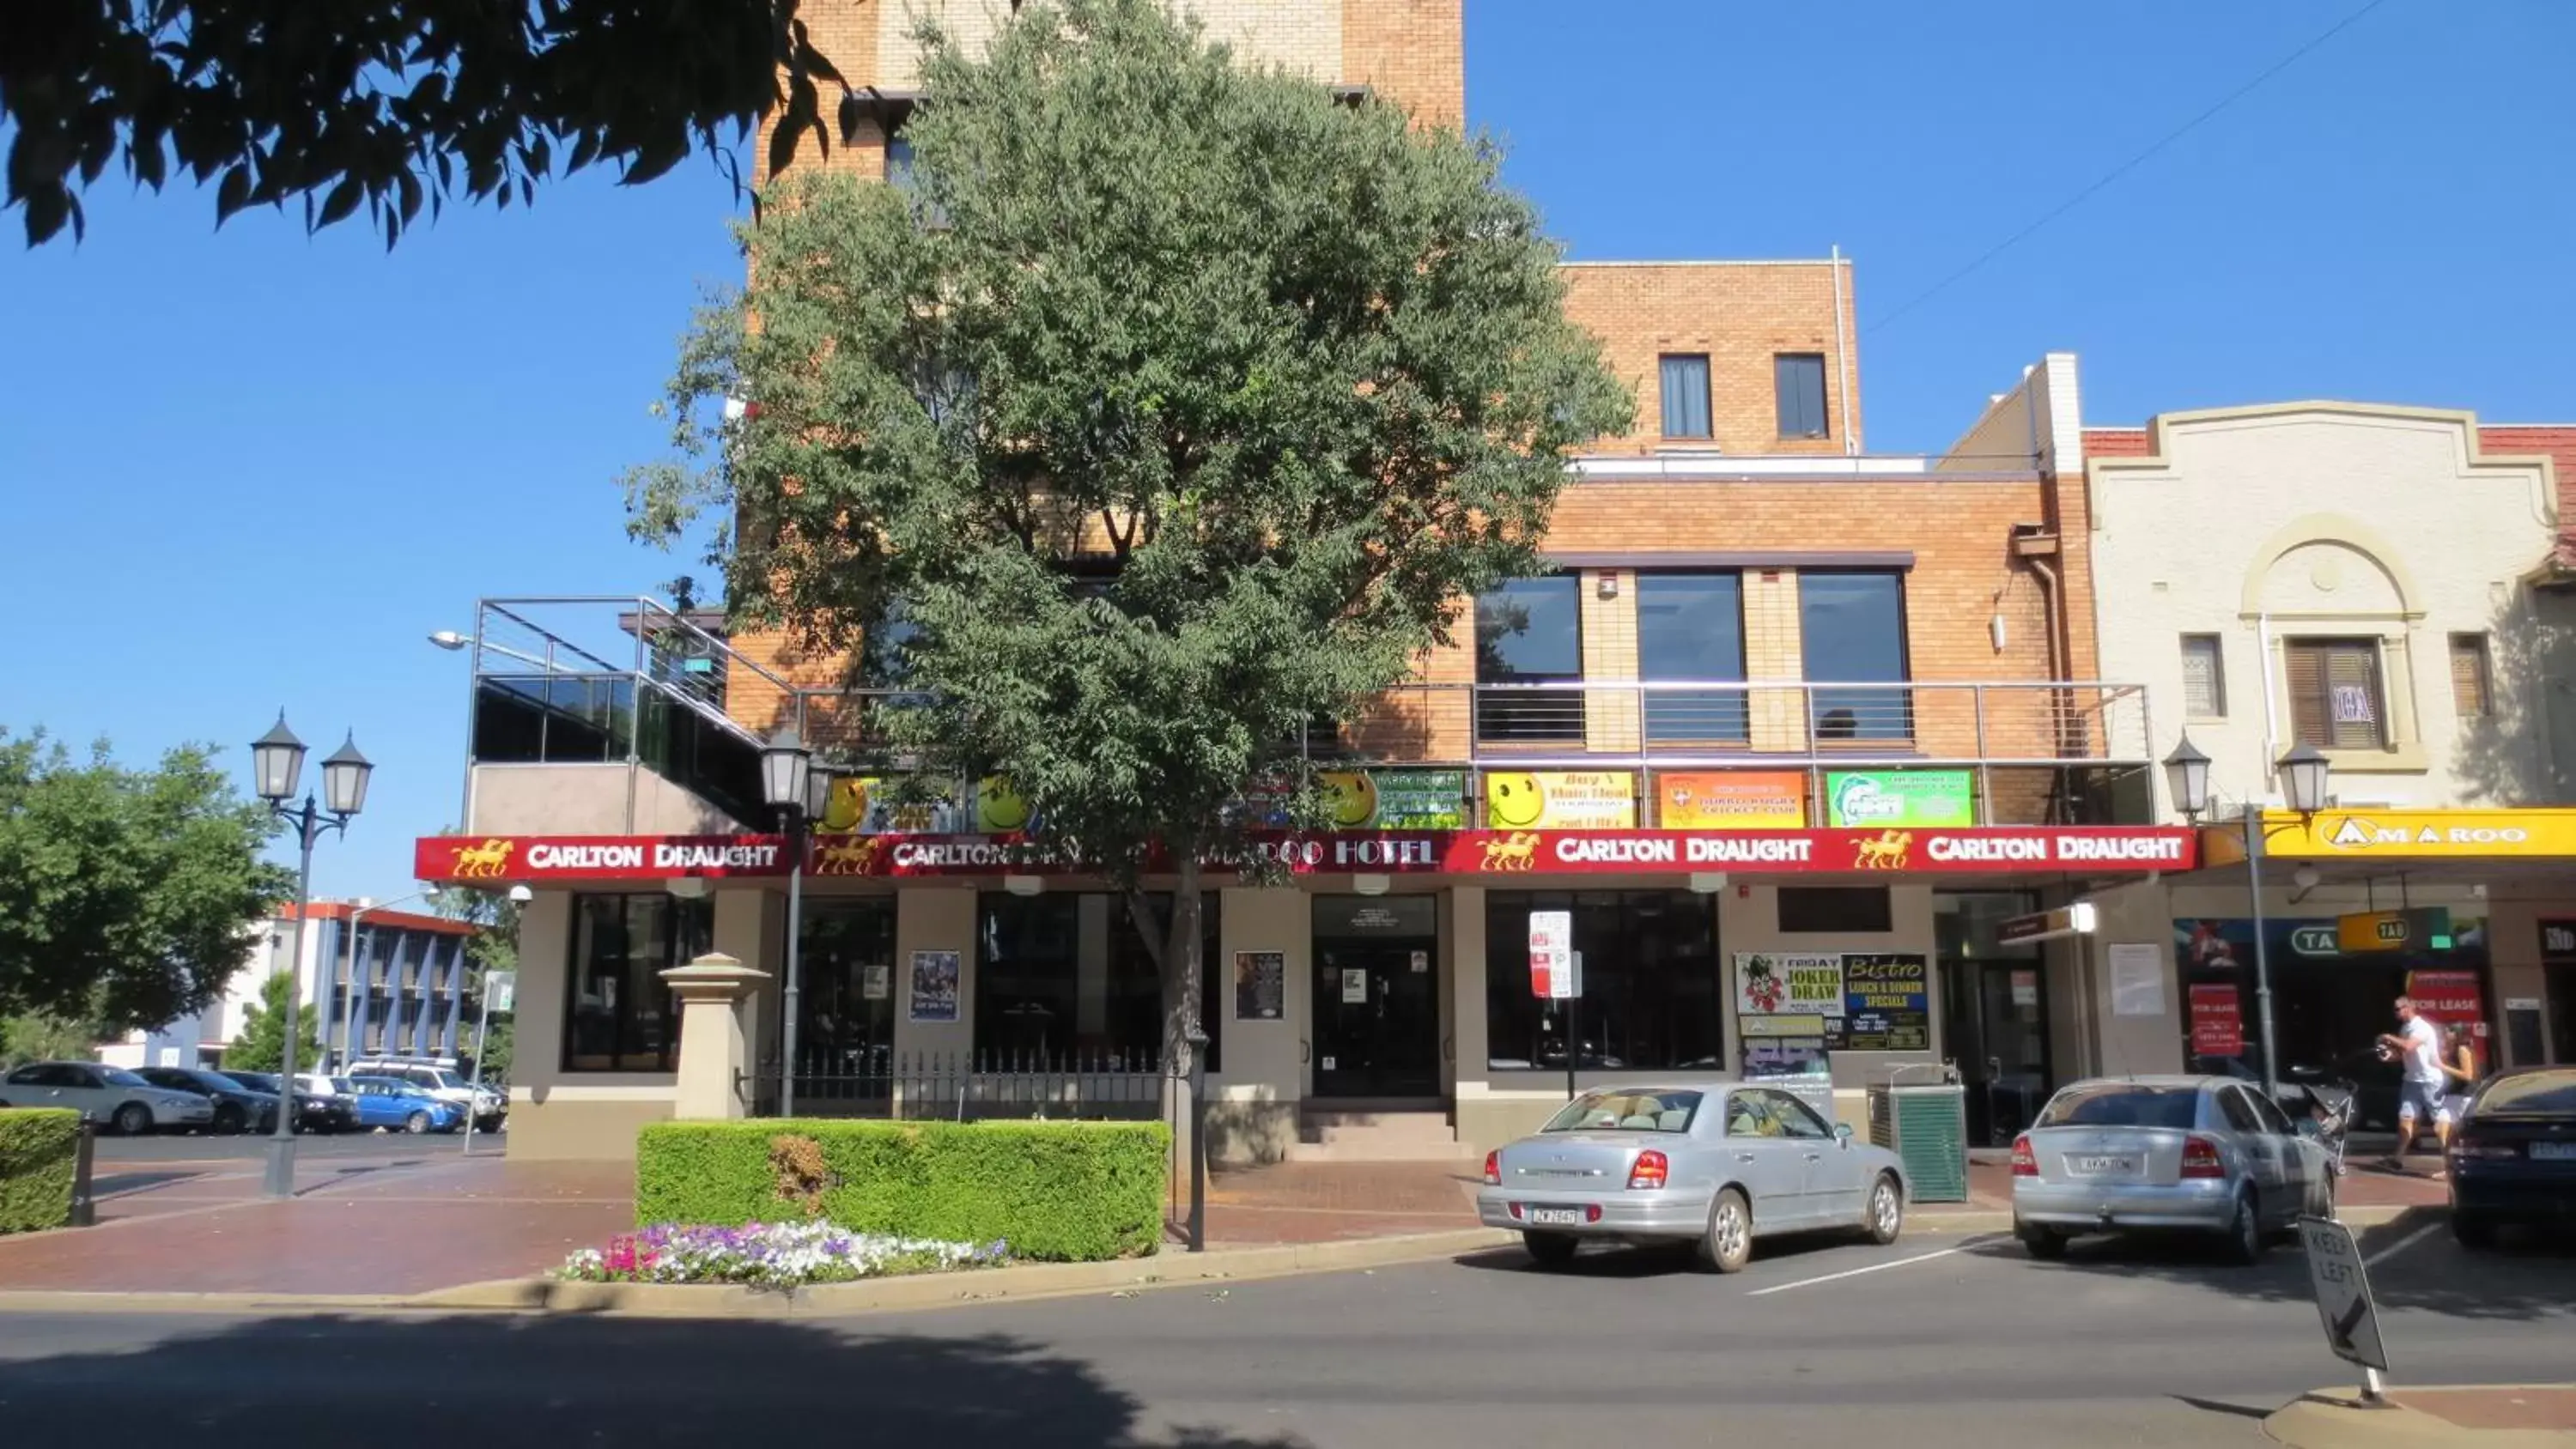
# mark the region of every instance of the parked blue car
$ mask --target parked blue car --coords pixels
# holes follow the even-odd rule
[[[357,1125],[362,1129],[383,1128],[417,1134],[432,1132],[455,1132],[463,1126],[464,1115],[457,1106],[440,1100],[407,1082],[378,1077],[357,1076],[345,1079],[356,1103]]]

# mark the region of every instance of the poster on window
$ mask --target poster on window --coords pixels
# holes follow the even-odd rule
[[[864,964],[861,969],[863,999],[873,1001],[889,999],[891,994],[891,964],[883,962]]]
[[[1236,1020],[1247,1021],[1284,1019],[1285,954],[1277,951],[1238,951],[1235,955]]]
[[[2454,1026],[2465,1028],[2476,1069],[2483,1074],[2488,1063],[2487,1020],[2478,972],[2463,970],[2417,970],[2408,972],[2405,991],[2420,1013],[2444,1032],[2443,1059],[2449,1062],[2455,1054],[2450,1033]]]
[[[912,979],[908,1013],[909,1020],[918,1023],[957,1022],[960,1018],[960,953],[952,950],[921,950],[912,953],[911,964]]]
[[[2108,948],[2113,1015],[2124,1017],[2158,1017],[2165,1014],[2165,958],[2153,943],[2117,943]]]
[[[1831,954],[1738,953],[1737,958],[1738,1014],[1744,1015],[1806,1014],[1838,1019],[1845,1014],[1844,957]]]
[[[1525,772],[1497,771],[1484,774],[1487,826],[1499,830],[1634,829],[1638,825],[1634,774],[1622,771]]]
[[[1829,826],[1840,828],[1950,828],[1975,826],[1974,775],[1965,770],[1891,770],[1887,771],[1835,771],[1825,776]]]
[[[1654,777],[1659,829],[1805,829],[1808,775],[1797,771],[1714,771],[1710,772],[1660,772]]]
[[[1459,770],[1353,771],[1324,771],[1316,777],[1328,828],[1339,830],[1444,830],[1465,828],[1465,773]]]
[[[2205,1057],[2239,1057],[2244,1048],[2239,992],[2232,983],[2200,983],[2190,986],[2191,1038],[2193,1055]]]
[[[1854,953],[1841,958],[1846,1007],[1840,1039],[1833,1043],[1837,1049],[1856,1051],[1929,1051],[1928,962],[1924,955],[1908,953]]]
[[[2331,697],[2334,722],[2338,724],[2369,724],[2375,722],[2375,709],[2370,688],[2357,684],[2337,684],[2331,688]]]

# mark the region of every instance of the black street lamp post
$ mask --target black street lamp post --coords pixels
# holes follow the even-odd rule
[[[287,979],[278,1112],[268,1152],[264,1188],[270,1198],[293,1196],[296,1147],[293,1134],[299,1111],[300,1089],[297,1082],[297,1035],[301,1022],[301,961],[310,903],[310,881],[314,846],[326,831],[344,832],[349,821],[363,809],[372,765],[355,747],[353,736],[323,762],[323,800],[319,806],[308,791],[299,805],[288,805],[296,794],[306,748],[287,726],[282,711],[275,726],[252,745],[255,789],[274,815],[295,829],[300,855],[293,944],[283,969]]]
[[[761,767],[764,803],[778,811],[790,858],[789,894],[782,1001],[780,1116],[794,1116],[796,1059],[801,989],[801,888],[809,830],[827,814],[833,780],[830,770],[816,768],[811,753],[792,724],[779,730],[762,749]]]
[[[2277,1098],[2279,1089],[2276,1032],[2261,871],[2266,834],[2261,824],[2259,807],[2249,802],[2242,807],[2237,823],[2242,836],[2248,872],[2257,991],[2258,1019],[2263,1058],[2263,1083],[2267,1095]],[[2285,802],[2304,819],[2325,807],[2331,778],[2330,761],[2312,745],[2297,745],[2274,764]],[[2176,806],[2194,823],[2211,808],[2210,759],[2185,736],[2163,762]]]

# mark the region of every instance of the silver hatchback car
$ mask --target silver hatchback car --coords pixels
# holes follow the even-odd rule
[[[1901,1161],[1893,1153],[1853,1141],[1848,1126],[1830,1125],[1796,1096],[1772,1086],[1713,1083],[1607,1088],[1586,1093],[1560,1110],[1540,1131],[1489,1154],[1477,1207],[1485,1225],[1521,1231],[1530,1255],[1545,1266],[1570,1261],[1583,1241],[1694,1243],[1704,1266],[1728,1274],[1746,1265],[1754,1236],[1804,1230],[1854,1229],[1883,1244],[1897,1239],[1910,1189]]]
[[[2016,1235],[2036,1258],[2061,1257],[2070,1238],[2081,1233],[2138,1230],[2193,1232],[2217,1236],[2233,1261],[2256,1262],[2274,1234],[2291,1229],[2301,1214],[2332,1215],[2335,1181],[2329,1156],[2268,1098],[2229,1077],[2154,1076],[2083,1081],[2060,1090],[2014,1144],[2011,1167]]]

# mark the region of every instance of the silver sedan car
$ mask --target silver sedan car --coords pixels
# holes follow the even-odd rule
[[[2228,1077],[2153,1076],[2083,1081],[2060,1090],[2013,1146],[2012,1169],[2015,1233],[2034,1256],[2050,1260],[2063,1254],[2070,1236],[2114,1230],[2174,1230],[2214,1235],[2235,1262],[2257,1261],[2274,1234],[2290,1231],[2301,1214],[2332,1215],[2335,1181],[2329,1155],[2267,1097]]]
[[[1583,1241],[1696,1244],[1702,1265],[1726,1274],[1744,1267],[1756,1235],[1823,1229],[1855,1229],[1878,1243],[1894,1242],[1901,1230],[1910,1184],[1895,1154],[1853,1141],[1848,1126],[1829,1124],[1801,1100],[1780,1088],[1751,1084],[1711,1083],[1609,1088],[1586,1093],[1567,1105],[1538,1132],[1489,1154],[1477,1207],[1485,1225],[1520,1231],[1529,1253],[1544,1266],[1570,1261]]]

